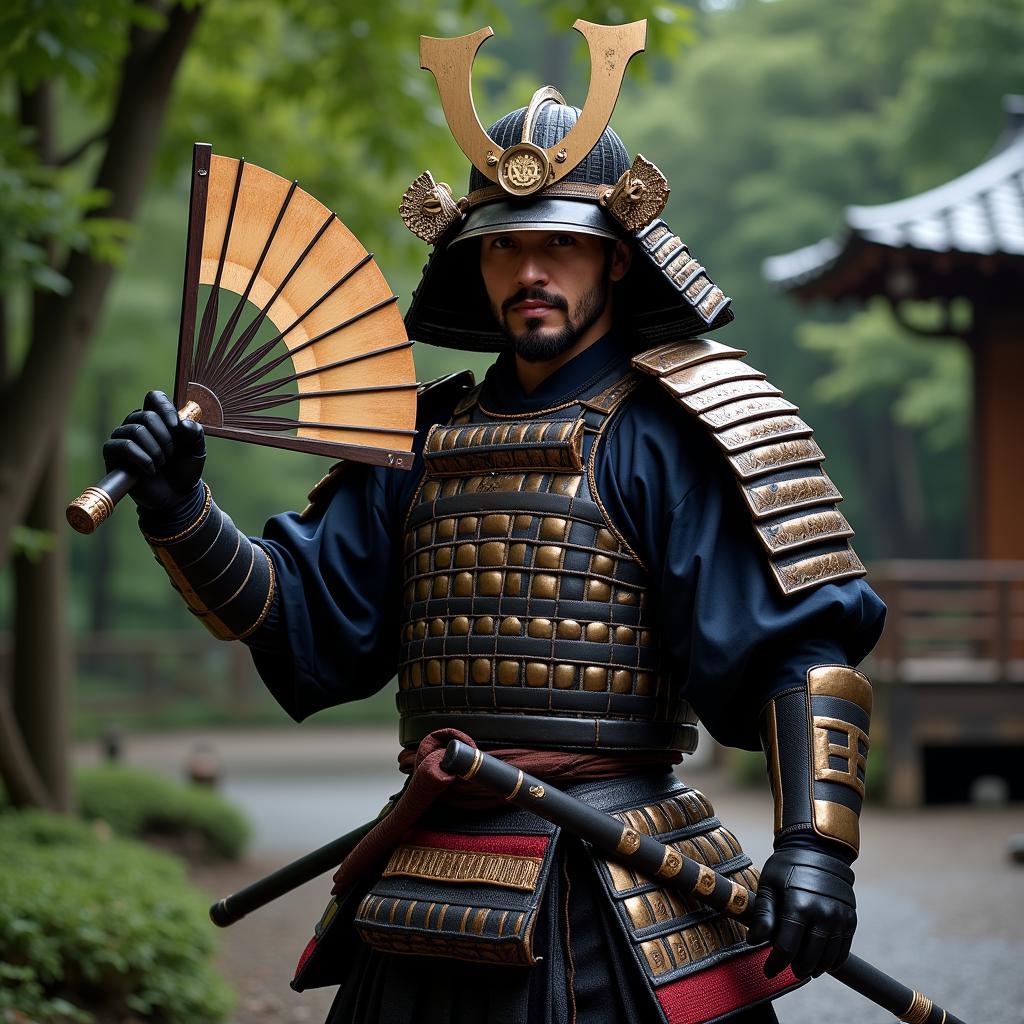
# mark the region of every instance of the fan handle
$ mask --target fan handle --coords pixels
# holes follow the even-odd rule
[[[115,506],[131,489],[138,479],[136,475],[121,469],[116,469],[105,476],[95,485],[87,488],[66,507],[66,517],[70,526],[80,534],[91,534],[112,514]],[[202,418],[202,410],[199,404],[190,400],[178,411],[179,419],[200,422]]]

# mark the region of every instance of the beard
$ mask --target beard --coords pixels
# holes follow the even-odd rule
[[[510,341],[516,354],[528,363],[548,361],[568,350],[602,315],[607,304],[609,287],[607,279],[603,276],[589,291],[582,294],[571,313],[564,297],[536,288],[524,288],[501,304],[501,308],[493,307],[494,314],[503,332]],[[544,327],[542,318],[524,317],[525,328],[521,331],[513,331],[508,322],[508,311],[512,306],[530,299],[541,301],[566,313],[566,321],[562,327]]]

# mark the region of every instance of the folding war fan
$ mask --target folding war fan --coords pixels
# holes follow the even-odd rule
[[[400,468],[409,468],[416,413],[416,385],[411,348],[396,299],[372,257],[338,218],[296,184],[245,161],[213,155],[210,144],[195,144],[174,400],[181,416],[198,420],[209,435]],[[67,506],[68,522],[81,533],[91,533],[136,482],[130,474],[115,470]],[[202,286],[208,286],[201,315]]]

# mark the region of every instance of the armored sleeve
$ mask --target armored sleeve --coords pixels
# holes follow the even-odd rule
[[[241,640],[251,648],[255,664],[270,692],[293,718],[300,720],[320,709],[370,695],[383,686],[394,673],[397,642],[397,564],[393,548],[392,509],[401,486],[380,470],[356,464],[340,464],[312,491],[310,504],[303,513],[288,512],[268,520],[262,537],[246,537],[216,504],[207,485],[201,484],[195,497],[172,517],[146,512],[139,525],[156,558],[199,621],[220,640]]]
[[[612,519],[618,522],[656,579],[671,671],[684,675],[682,691],[714,738],[728,745],[759,749],[759,712],[776,694],[805,685],[808,669],[821,664],[855,665],[871,650],[881,630],[885,607],[862,578],[850,577],[787,594],[780,587],[727,465],[704,430],[681,415],[669,398],[649,388],[640,392],[609,433],[607,448],[599,462],[597,483]]]

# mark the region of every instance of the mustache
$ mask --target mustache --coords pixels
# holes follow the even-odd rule
[[[510,307],[527,300],[539,301],[566,312],[568,311],[568,301],[563,297],[534,287],[522,289],[503,302],[501,309],[503,316],[507,315]]]

